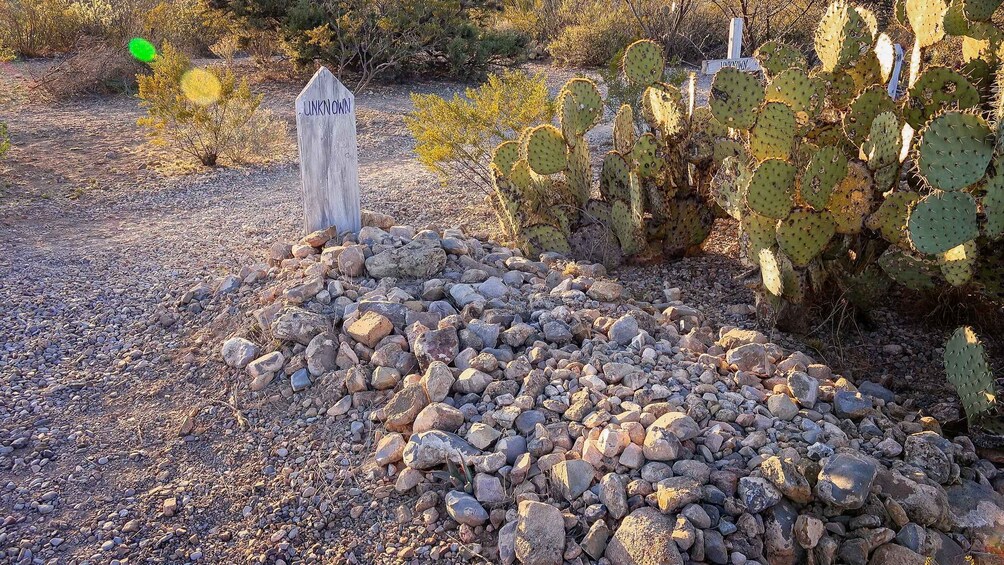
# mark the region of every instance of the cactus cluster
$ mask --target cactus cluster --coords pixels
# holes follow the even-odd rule
[[[832,281],[849,296],[880,297],[888,279],[917,290],[968,285],[994,299],[1004,298],[1004,256],[999,243],[1004,233],[1004,72],[1000,72],[1004,33],[989,23],[999,1],[970,6],[962,0],[907,0],[896,7],[897,21],[913,30],[916,40],[905,96],[894,100],[886,87],[893,65],[893,45],[870,10],[839,0],[829,6],[814,36],[819,65],[811,70],[795,49],[772,41],[756,50],[763,75],[723,68],[714,79],[709,103],[711,126],[729,131],[716,142],[717,173],[711,185],[713,200],[740,223],[745,258],[760,269],[763,289],[776,305],[801,301]],[[963,35],[963,67],[921,66],[924,50],[953,35]]]
[[[621,257],[659,252],[666,256],[679,256],[700,245],[708,235],[715,215],[704,199],[714,164],[712,138],[708,131],[709,114],[702,112],[688,115],[677,87],[660,82],[665,63],[661,47],[644,39],[629,46],[623,58],[623,74],[631,84],[646,87],[639,108],[624,105],[615,112],[613,134],[614,149],[603,156],[597,195],[594,191],[590,152],[585,136],[603,115],[603,101],[596,84],[585,78],[574,78],[564,85],[557,98],[560,113],[558,126],[546,124],[523,132],[518,140],[502,143],[495,151],[492,167],[497,198],[511,233],[515,233],[526,253],[533,255],[549,250],[615,265]],[[645,120],[645,131],[637,131],[634,117],[639,111]]]

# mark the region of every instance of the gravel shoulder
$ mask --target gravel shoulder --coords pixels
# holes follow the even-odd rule
[[[248,288],[212,301],[201,313],[177,308],[177,301],[198,282],[213,283],[261,260],[271,242],[296,239],[300,229],[299,173],[292,154],[272,165],[165,177],[155,167],[164,154],[147,150],[134,120],[141,114],[133,98],[121,96],[66,103],[33,102],[2,108],[16,144],[0,178],[9,184],[0,201],[0,457],[0,561],[121,562],[275,562],[279,555],[329,563],[338,555],[352,555],[365,563],[417,560],[407,549],[448,539],[449,534],[402,519],[399,510],[414,501],[389,489],[362,489],[378,471],[365,467],[372,424],[330,426],[303,416],[306,408],[277,393],[251,402],[236,373],[217,361],[219,340],[234,330],[238,305],[251,298]],[[410,107],[409,90],[449,94],[462,86],[431,83],[379,89],[359,97],[359,135],[363,205],[413,225],[463,226],[470,234],[488,230],[492,219],[479,200],[459,186],[444,186],[414,159],[402,115]],[[684,299],[718,322],[752,327],[748,314],[719,314],[728,306],[750,304],[751,293],[733,280],[741,271],[735,258],[734,226],[723,226],[706,255],[667,265],[630,267],[617,274],[638,294],[651,296],[673,287],[682,287]],[[904,390],[939,382],[941,329],[905,322],[897,313],[878,311],[879,330],[856,332],[843,344],[858,376],[891,376],[893,388]],[[269,86],[267,104],[290,118],[295,88]],[[946,385],[919,394],[918,403],[950,398]],[[325,544],[302,542],[319,539],[304,532],[325,528]],[[551,77],[556,86],[574,73],[558,70]]]

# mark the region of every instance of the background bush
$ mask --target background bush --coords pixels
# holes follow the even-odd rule
[[[262,95],[253,94],[246,80],[237,81],[231,69],[221,70],[212,68],[203,70],[214,76],[219,83],[218,95],[211,101],[194,100],[182,89],[183,76],[192,69],[189,58],[166,43],[152,65],[153,73],[140,76],[138,82],[141,105],[147,109],[149,115],[139,120],[140,125],[148,128],[154,144],[170,147],[196,158],[205,166],[214,166],[223,158],[233,163],[244,163],[267,159],[286,138],[284,124],[260,107]]]
[[[73,45],[79,31],[79,23],[71,8],[71,3],[67,0],[0,0],[0,43],[21,56],[30,57],[48,56],[66,51]]]
[[[323,2],[302,1],[297,3],[278,2],[274,0],[215,0],[214,5],[245,19],[255,29],[281,31],[289,50],[300,65],[320,60],[343,78],[350,73],[356,76],[355,90],[362,89],[377,76],[393,77],[420,70],[431,70],[455,77],[471,78],[480,76],[493,66],[514,64],[522,59],[527,44],[526,37],[513,30],[500,30],[493,26],[489,2],[450,0],[330,0]]]
[[[8,126],[6,122],[0,121],[0,158],[3,158],[9,150],[11,146],[9,133]]]
[[[451,100],[434,95],[412,94],[415,109],[406,117],[406,123],[417,143],[415,150],[421,162],[446,182],[451,179],[459,179],[481,189],[486,195],[493,192],[492,176],[489,167],[494,149],[502,141],[513,139],[526,127],[550,122],[555,112],[543,74],[529,75],[521,71],[506,71],[499,75],[491,74],[486,82],[477,88],[467,89],[463,96],[456,94]]]

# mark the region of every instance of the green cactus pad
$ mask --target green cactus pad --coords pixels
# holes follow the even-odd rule
[[[509,175],[513,166],[520,158],[520,147],[518,143],[514,141],[506,141],[497,146],[493,154],[492,161],[499,169],[503,175]]]
[[[936,288],[935,278],[935,269],[931,262],[915,257],[896,248],[890,248],[880,256],[877,262],[884,272],[894,281],[910,289],[918,291]]]
[[[854,100],[858,93],[857,86],[852,77],[843,71],[833,72],[816,72],[813,78],[819,83],[822,90],[825,94],[825,99],[828,105],[833,108],[845,108]]]
[[[613,129],[614,150],[626,154],[630,152],[634,145],[635,139],[635,131],[634,116],[632,107],[627,104],[623,104],[618,111],[615,117]]]
[[[795,68],[803,69],[807,67],[807,63],[803,54],[796,47],[774,40],[764,43],[755,51],[754,56],[767,76],[772,77],[788,69]]]
[[[528,256],[536,258],[545,252],[556,252],[567,256],[572,254],[566,237],[561,230],[554,226],[543,224],[537,224],[526,228],[521,233],[522,238],[525,243],[526,251]]]
[[[996,386],[984,347],[971,327],[959,327],[945,346],[944,363],[948,380],[955,388],[963,404],[969,422],[974,424],[996,408]]]
[[[715,142],[713,150],[713,159],[716,164],[720,164],[730,157],[738,159],[744,162],[750,161],[750,157],[744,145],[736,140],[724,139]]]
[[[884,86],[885,82],[882,75],[882,65],[877,52],[873,50],[868,50],[846,65],[843,72],[850,76],[854,83],[856,92],[860,93],[872,86]]]
[[[678,89],[661,85],[647,87],[642,96],[642,115],[651,128],[658,131],[667,138],[672,138],[682,133],[686,128],[685,111],[679,102],[680,96]]]
[[[759,265],[759,254],[761,250],[770,248],[776,244],[776,220],[751,212],[747,212],[742,215],[740,222],[741,239],[747,258],[755,265]]]
[[[659,80],[662,76],[665,65],[663,50],[657,43],[649,40],[641,40],[633,43],[626,48],[622,62],[622,68],[625,76],[631,84],[638,86],[648,86]]]
[[[570,191],[575,195],[576,204],[581,206],[589,199],[592,188],[592,173],[589,148],[587,143],[579,143],[570,150],[568,157],[568,169],[565,175]]]
[[[1001,0],[962,0],[965,15],[969,20],[982,22],[989,21],[996,11],[1001,5]]]
[[[712,86],[710,98],[710,106],[713,116],[722,124],[731,128],[748,129],[754,126],[758,109],[764,100],[765,95],[764,88],[753,74],[727,67],[720,70],[715,76]]]
[[[980,180],[985,174],[994,152],[991,132],[985,120],[978,115],[955,112],[948,112],[933,119],[921,130],[917,161],[920,174],[933,186],[942,190],[953,191],[962,189]]]
[[[517,233],[522,223],[522,219],[520,207],[521,194],[519,188],[508,179],[504,175],[501,170],[497,165],[491,164],[491,170],[496,199],[500,205],[502,218],[505,230],[510,234]]]
[[[965,77],[951,69],[944,67],[928,67],[909,91],[909,101],[903,115],[912,127],[919,130],[934,116],[946,109],[965,110],[977,106],[980,102],[980,93]]]
[[[825,208],[834,189],[848,174],[848,160],[845,154],[838,148],[831,146],[826,146],[820,148],[811,158],[807,167],[799,182],[799,195],[802,201],[818,211]]]
[[[804,71],[798,68],[790,68],[782,71],[773,78],[767,87],[765,98],[766,102],[778,102],[786,104],[797,114],[806,113],[805,119],[799,121],[807,121],[808,115],[818,104],[818,98],[820,94],[817,90],[817,83],[811,79]]]
[[[607,226],[611,226],[611,207],[609,203],[601,200],[591,199],[586,202],[582,215],[582,220],[584,224],[598,223]]]
[[[632,213],[631,207],[627,202],[620,200],[615,200],[611,206],[611,227],[619,240],[623,251],[627,255],[632,255],[641,251],[644,246],[644,236],[636,229],[639,223]]]
[[[694,112],[691,118],[691,129],[705,132],[713,139],[721,139],[729,137],[729,128],[720,123],[712,114],[709,106],[701,106],[694,109]]]
[[[777,241],[780,249],[787,254],[796,266],[805,267],[825,249],[834,235],[836,226],[829,212],[815,212],[808,210],[795,210],[785,219],[779,221],[777,225]]]
[[[558,96],[559,106],[561,112],[560,119],[562,131],[567,140],[576,140],[596,124],[602,116],[603,110],[603,102],[601,94],[593,81],[583,78],[573,78],[565,84]]]
[[[610,202],[616,200],[629,201],[630,197],[629,187],[631,167],[626,159],[619,153],[612,151],[606,154],[603,161],[600,178],[600,192],[604,199]]]
[[[893,13],[897,24],[905,27],[909,25],[906,9],[906,0],[894,0]]]
[[[949,0],[949,4],[943,20],[943,29],[946,34],[954,36],[962,36],[970,34],[970,21],[966,16],[962,0]]]
[[[946,192],[936,191],[913,204],[909,210],[908,229],[911,244],[918,252],[929,255],[937,255],[978,237],[977,206],[975,199],[966,192]]]
[[[764,248],[759,251],[758,256],[758,263],[760,267],[761,277],[764,288],[773,295],[781,297],[784,293],[784,275],[782,271],[784,260],[779,252],[769,248]]]
[[[814,38],[815,49],[824,70],[831,72],[844,66],[870,48],[873,41],[873,34],[868,23],[856,9],[844,0],[837,0],[829,5],[816,30]]]
[[[877,211],[868,218],[866,224],[868,228],[881,234],[883,238],[896,245],[902,240],[906,229],[909,207],[920,199],[920,195],[912,191],[908,192],[893,192],[886,195]]]
[[[982,200],[983,211],[986,217],[984,232],[987,237],[995,240],[1004,237],[1004,161],[998,164],[997,173],[987,181],[986,188],[986,194]]]
[[[691,253],[699,247],[709,236],[714,222],[714,214],[701,200],[695,197],[675,200],[666,217],[665,225],[666,231],[664,236],[662,250],[664,258],[670,258],[681,257]]]
[[[756,161],[763,161],[769,159],[777,159],[786,160],[790,158],[797,130],[796,116],[788,105],[778,102],[771,102],[764,105],[758,115],[757,121],[750,135],[750,154]]]
[[[836,224],[836,232],[840,234],[855,234],[861,231],[866,217],[871,207],[871,196],[873,192],[872,178],[866,166],[857,161],[849,163],[847,176],[835,187],[826,206]]]
[[[917,42],[921,48],[933,45],[940,41],[945,36],[944,22],[946,13],[948,9],[948,3],[944,0],[905,0],[906,15]]]
[[[965,285],[972,279],[977,257],[977,249],[974,241],[969,241],[938,255],[938,261],[943,276],[950,284],[957,287]]]
[[[796,173],[795,167],[783,160],[771,159],[763,162],[757,167],[752,176],[746,194],[746,205],[755,212],[771,218],[784,219],[792,209],[795,189],[794,185]]]
[[[631,152],[631,157],[636,163],[639,176],[646,179],[654,177],[660,173],[665,161],[659,158],[658,153],[658,142],[653,134],[649,132],[639,136]]]
[[[535,127],[529,135],[524,148],[523,155],[532,170],[536,173],[542,175],[549,175],[563,171],[567,166],[567,148],[564,137],[557,128],[548,124]]]
[[[860,94],[851,104],[848,111],[843,118],[843,127],[845,135],[856,147],[860,147],[871,130],[872,121],[880,114],[886,112],[895,112],[897,106],[883,86],[875,86],[869,88]]]
[[[899,165],[899,157],[902,147],[902,133],[899,121],[893,112],[884,112],[876,117],[872,122],[869,134],[862,146],[861,150],[867,160],[869,168],[874,171],[893,165]],[[886,190],[889,186],[879,186],[880,190]]]
[[[714,174],[710,187],[712,196],[716,203],[730,216],[736,219],[741,219],[744,210],[745,192],[751,175],[744,163],[734,157],[730,157],[725,160]]]

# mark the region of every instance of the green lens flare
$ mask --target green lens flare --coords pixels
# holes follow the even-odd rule
[[[154,60],[157,54],[156,51],[156,47],[149,41],[145,39],[136,37],[130,40],[128,47],[131,54],[139,61],[148,63]]]

